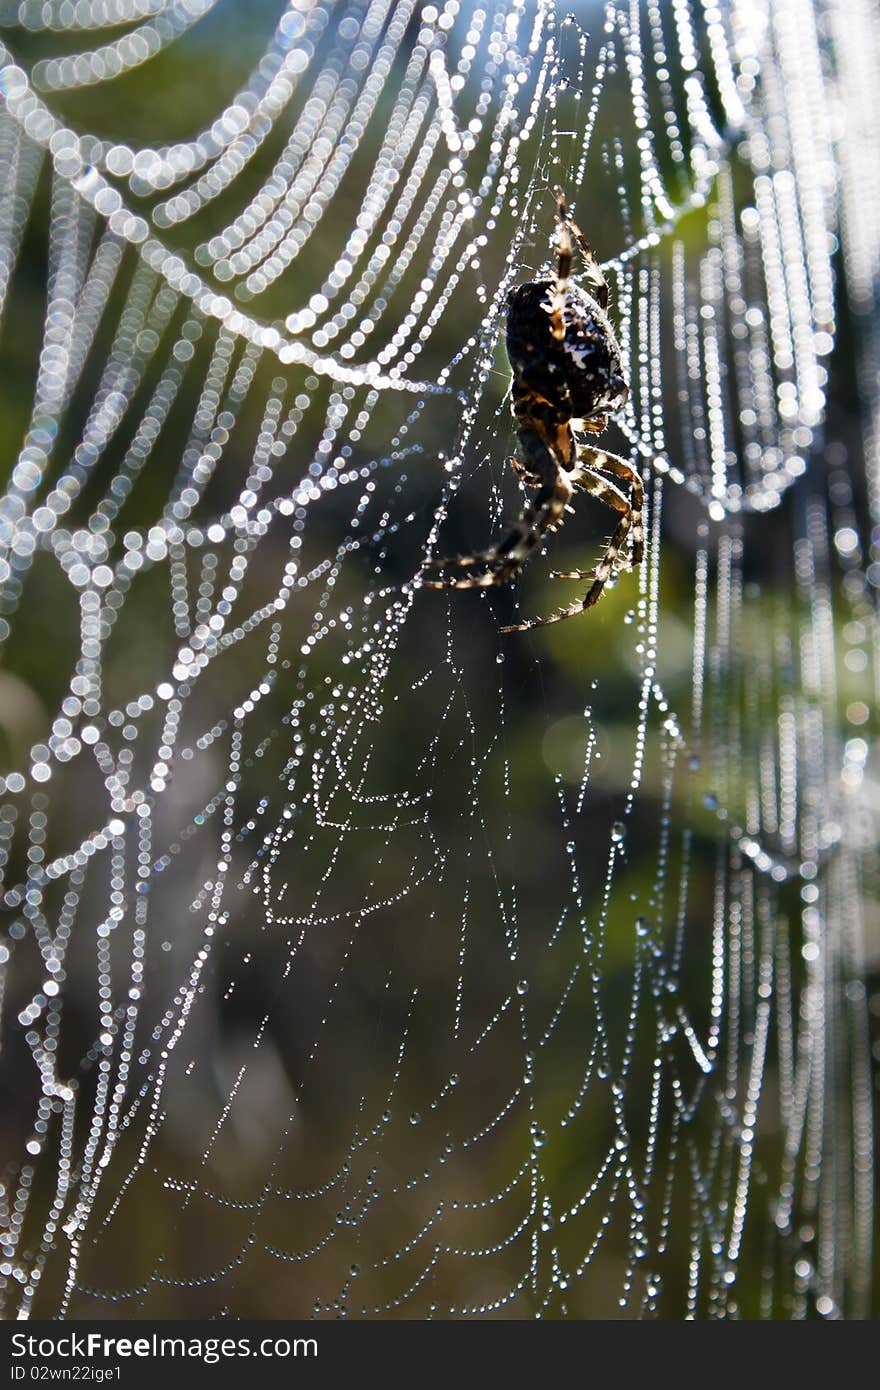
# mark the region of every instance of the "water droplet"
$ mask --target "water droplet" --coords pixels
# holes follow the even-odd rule
[[[527,994],[529,989],[528,980],[522,979],[517,982],[516,991],[519,996],[523,996]]]
[[[626,825],[621,821],[615,821],[612,826],[611,833],[611,838],[614,843],[620,843],[625,839],[626,833]]]
[[[413,1111],[409,1118],[409,1121],[412,1126],[416,1126],[421,1122],[421,1117],[419,1112]]]
[[[703,802],[705,808],[711,811],[717,810],[719,804],[717,795],[711,792],[709,792],[704,795]]]

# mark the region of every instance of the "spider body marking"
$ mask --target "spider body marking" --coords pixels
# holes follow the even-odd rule
[[[578,439],[575,431],[597,434],[606,428],[608,415],[621,408],[628,396],[617,338],[607,313],[608,287],[587,242],[569,214],[562,191],[557,189],[558,214],[556,275],[519,285],[508,294],[506,345],[512,372],[511,398],[523,459],[510,462],[523,483],[534,490],[533,500],[507,534],[486,551],[428,564],[478,569],[474,574],[425,582],[432,588],[487,587],[508,582],[517,576],[542,538],[560,527],[578,486],[616,511],[619,524],[594,570],[557,573],[551,577],[593,580],[584,598],[547,616],[502,628],[505,634],[557,622],[596,604],[608,580],[628,562],[621,557],[625,541],[630,540],[630,562],[634,567],[644,559],[643,486],[638,470],[622,458]],[[570,278],[576,245],[582,258],[586,288]]]

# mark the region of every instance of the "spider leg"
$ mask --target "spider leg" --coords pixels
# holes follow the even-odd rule
[[[533,628],[548,625],[579,614],[584,611],[585,604],[579,601],[555,611],[547,616],[526,620],[520,623],[499,628],[501,633],[508,634],[527,631]]]
[[[509,461],[511,467],[524,485],[533,489],[541,486],[541,477],[536,473],[530,470],[515,457],[511,457]]]
[[[455,567],[468,567],[480,564],[490,564],[497,556],[497,546],[465,555],[440,559],[434,559],[425,562],[425,568],[450,566]],[[534,489],[541,487],[541,478],[539,474],[530,470],[515,457],[510,457],[509,464],[525,486]],[[483,584],[496,581],[482,580]],[[465,587],[472,587],[469,582]],[[428,586],[432,586],[429,581]]]
[[[425,559],[422,564],[422,569],[457,568],[467,568],[479,565],[489,565],[497,556],[497,547],[490,547],[484,550],[450,557]],[[472,577],[459,581],[423,580],[425,587],[441,588],[482,586],[499,582],[490,571],[489,576]]]
[[[585,462],[593,469],[611,474],[629,485],[630,493],[631,521],[631,556],[633,568],[642,563],[644,556],[644,488],[641,476],[637,468],[617,455],[590,445],[581,445],[578,451],[578,459]]]
[[[488,587],[507,583],[519,573],[544,535],[557,529],[570,509],[574,477],[561,465],[556,451],[538,429],[520,425],[520,439],[528,464],[522,466],[525,472],[536,479],[537,492],[520,517],[496,545],[484,552],[451,560],[429,561],[426,568],[436,564],[464,566],[483,562],[489,568],[482,574],[455,579],[425,580],[425,586],[438,589],[453,588]]]
[[[560,578],[590,578],[594,582],[583,599],[543,617],[529,620],[500,629],[505,633],[519,632],[554,623],[578,614],[595,604],[601,596],[605,586],[617,567],[619,554],[638,516],[640,528],[643,493],[641,479],[636,470],[622,459],[586,444],[578,449],[579,466],[570,474],[571,481],[616,511],[620,520],[602,558],[593,571],[570,572],[553,576]],[[599,469],[624,478],[629,482],[633,493],[632,501],[608,478],[603,477]],[[638,559],[643,557],[643,537],[640,531]],[[633,559],[636,554],[634,537]]]
[[[597,301],[604,310],[608,305],[608,285],[592,250],[583,233],[568,211],[564,193],[558,186],[555,190],[560,220],[565,226],[579,249],[584,265],[584,275]]]
[[[557,256],[556,283],[551,298],[551,332],[554,339],[561,344],[565,333],[564,310],[569,288],[569,281],[574,255],[574,250],[564,198],[561,190],[557,189],[558,210],[559,222],[557,230],[556,243]]]

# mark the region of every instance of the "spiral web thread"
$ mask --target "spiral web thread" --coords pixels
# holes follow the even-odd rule
[[[612,0],[565,17],[548,1],[418,6],[405,0],[279,6],[250,77],[186,139],[146,148],[93,133],[68,110],[173,52],[212,103],[198,35],[228,7],[210,0],[23,0],[3,6],[0,239],[5,352],[33,377],[2,512],[3,685],[9,764],[2,787],[4,1058],[13,1116],[6,1131],[2,1272],[8,1316],[296,1315],[405,1316],[865,1316],[870,1306],[873,1171],[866,902],[877,873],[868,758],[873,569],[866,534],[878,500],[876,38],[869,4]],[[434,594],[420,586],[421,562],[456,548],[459,527],[497,532],[519,505],[502,335],[505,291],[548,265],[556,182],[604,259],[632,394],[607,439],[645,469],[649,557],[589,614],[528,638],[500,638],[501,613],[526,617],[559,602],[541,558],[515,593]],[[42,688],[26,658],[33,645],[55,651]],[[839,321],[849,324],[853,368],[835,369]],[[22,322],[41,300],[42,334],[30,357]]]

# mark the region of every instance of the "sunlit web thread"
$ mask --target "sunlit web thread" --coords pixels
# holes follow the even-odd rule
[[[99,47],[60,59],[52,59],[35,65],[35,81],[45,90],[52,91],[92,84],[114,78],[148,61],[184,33],[213,7],[217,0],[170,0],[155,19],[149,19],[121,37]],[[125,15],[123,22],[135,16]]]
[[[548,226],[543,185],[582,168],[577,185],[603,189],[607,208],[623,206],[618,254],[609,270],[620,272],[616,289],[634,395],[623,421],[624,437],[648,460],[656,459],[655,524],[677,485],[699,497],[719,526],[730,513],[777,508],[784,494],[805,477],[800,465],[821,425],[822,361],[830,347],[830,246],[826,242],[835,193],[804,155],[823,135],[824,84],[811,6],[780,6],[768,32],[736,8],[705,18],[687,4],[673,6],[672,19],[658,9],[644,17],[633,7],[608,6],[603,37],[609,82],[623,80],[643,146],[634,146],[632,129],[602,131],[602,146],[590,148],[579,115],[565,105],[579,87],[557,92],[556,114],[548,124],[534,94],[553,90],[562,45],[557,51],[542,47],[554,23],[548,6],[537,7],[536,15],[503,4],[479,21],[473,57],[461,57],[454,75],[465,78],[456,90],[443,54],[447,35],[451,45],[465,38],[454,5],[431,11],[421,21],[430,38],[422,62],[432,64],[424,90],[435,100],[443,154],[439,185],[467,198],[457,209],[409,182],[409,202],[395,206],[438,260],[411,325],[399,322],[405,277],[396,282],[369,273],[357,282],[370,294],[387,286],[391,298],[367,323],[383,324],[392,335],[384,345],[401,372],[346,372],[313,335],[327,330],[297,318],[297,330],[312,335],[312,347],[285,338],[275,324],[245,315],[195,277],[181,257],[150,236],[147,220],[125,209],[111,180],[128,178],[137,196],[180,182],[242,143],[224,167],[216,192],[229,188],[269,134],[260,121],[279,122],[285,108],[284,83],[269,75],[283,45],[245,90],[254,93],[254,144],[245,146],[240,114],[228,107],[206,144],[198,140],[155,153],[83,144],[55,126],[15,72],[5,74],[11,112],[33,148],[49,144],[56,167],[51,255],[59,314],[48,325],[43,380],[54,428],[47,428],[46,412],[41,410],[18,492],[6,515],[13,525],[12,604],[18,603],[39,554],[55,559],[81,600],[81,641],[76,671],[50,733],[32,748],[29,777],[40,787],[25,814],[31,868],[27,882],[14,878],[6,904],[17,913],[6,949],[26,953],[32,939],[59,987],[25,1000],[20,1025],[37,1055],[42,1085],[9,1233],[17,1238],[33,1191],[34,1159],[55,1157],[58,1205],[42,1224],[42,1249],[30,1264],[12,1241],[11,1275],[22,1289],[27,1312],[43,1268],[61,1253],[55,1248],[61,1218],[78,1247],[67,1276],[72,1300],[93,1286],[103,1287],[98,1277],[78,1284],[78,1260],[104,1183],[113,1215],[108,1231],[125,1218],[122,1198],[130,1189],[119,1137],[142,1108],[151,1115],[142,1132],[141,1174],[145,1158],[174,1130],[164,1108],[189,1075],[203,1095],[206,1068],[195,1044],[185,1070],[173,1071],[179,1049],[192,1037],[204,996],[198,992],[217,958],[214,935],[238,953],[234,977],[242,983],[253,978],[253,951],[237,944],[244,927],[225,882],[239,831],[254,819],[246,766],[263,764],[261,816],[271,841],[273,820],[281,827],[280,801],[296,808],[276,846],[279,852],[263,879],[263,930],[294,927],[303,946],[321,941],[332,951],[351,939],[351,923],[371,904],[329,910],[321,903],[336,888],[353,856],[354,833],[374,837],[376,863],[416,863],[411,831],[431,848],[427,863],[438,894],[467,861],[472,895],[468,934],[458,945],[454,1036],[467,1041],[464,1063],[456,1056],[465,1089],[480,1074],[480,1049],[504,1035],[508,1051],[495,1060],[500,1076],[510,1080],[504,1060],[524,1054],[526,1033],[541,1037],[543,1060],[529,1087],[503,1086],[504,1094],[486,1097],[485,1122],[475,1126],[466,1113],[455,1117],[461,1087],[446,1092],[441,1131],[458,1136],[462,1150],[501,1142],[507,1124],[524,1124],[513,1152],[530,1143],[528,1200],[506,1229],[520,1232],[507,1245],[488,1232],[445,1235],[424,1257],[414,1244],[408,1213],[391,1209],[400,1254],[422,1260],[397,1286],[364,1294],[363,1306],[376,1313],[415,1306],[422,1295],[432,1308],[459,1313],[522,1309],[517,1300],[528,1290],[549,1311],[584,1312],[571,1283],[586,1278],[603,1241],[614,1238],[613,1218],[619,1212],[628,1257],[625,1293],[637,1291],[645,1309],[663,1308],[662,1280],[647,1267],[634,1172],[639,1140],[630,1135],[622,1107],[637,1096],[635,1079],[622,1067],[612,1035],[615,1016],[601,997],[614,964],[609,952],[636,909],[625,905],[622,875],[628,865],[613,841],[607,902],[597,912],[570,899],[571,922],[555,940],[556,961],[532,942],[526,854],[513,864],[491,843],[498,812],[492,802],[493,754],[515,721],[494,705],[494,720],[467,691],[475,659],[471,641],[466,661],[458,654],[456,609],[447,608],[450,647],[434,655],[423,699],[440,693],[442,713],[413,766],[408,800],[433,792],[427,815],[415,827],[403,823],[400,792],[388,792],[378,754],[384,730],[404,700],[397,683],[410,615],[426,598],[378,579],[366,596],[351,587],[351,556],[371,555],[416,534],[417,522],[405,494],[389,492],[403,462],[414,483],[413,466],[431,462],[431,436],[426,430],[436,381],[456,383],[468,395],[461,430],[451,432],[452,457],[498,459],[498,421],[506,417],[484,396],[490,382],[501,296],[471,261],[488,260],[493,242],[518,222],[509,242],[508,278],[526,273],[524,232],[539,239],[538,269]],[[749,594],[741,582],[748,521],[717,536],[704,522],[699,544],[706,555],[698,585],[706,587],[704,629],[710,679],[699,703],[708,705],[702,747],[697,731],[683,725],[695,765],[680,769],[691,783],[689,814],[703,840],[717,833],[713,977],[707,1031],[693,1030],[687,1006],[697,996],[687,978],[676,978],[674,1018],[651,1065],[654,1097],[648,1154],[662,1148],[671,1168],[682,1134],[693,1182],[692,1311],[736,1313],[735,1263],[752,1205],[748,1143],[741,1133],[755,1106],[755,1076],[765,1047],[763,1024],[745,1041],[744,1013],[764,1006],[754,1000],[755,982],[780,975],[778,934],[789,915],[781,906],[772,938],[756,949],[743,947],[743,931],[750,932],[754,880],[781,883],[791,861],[797,882],[820,897],[802,899],[802,960],[806,963],[808,1027],[796,1028],[800,983],[779,990],[779,1035],[792,1055],[785,1159],[775,1217],[791,1249],[811,1244],[806,1225],[818,1231],[817,1260],[802,1254],[792,1279],[771,1275],[765,1309],[835,1315],[852,1272],[854,1297],[865,1287],[868,1137],[865,1056],[850,1077],[849,1049],[857,1056],[861,999],[849,999],[852,1033],[837,1032],[835,999],[844,978],[858,982],[858,926],[847,943],[839,932],[859,917],[856,867],[862,829],[847,841],[827,805],[827,790],[843,766],[845,795],[855,801],[865,768],[858,734],[842,747],[831,737],[835,714],[829,684],[834,668],[833,614],[824,590],[831,557],[824,546],[825,512],[812,507],[809,532],[798,541],[802,610],[812,612],[807,630],[792,621],[788,656],[759,643],[758,685],[766,694],[756,704],[755,687],[743,690],[743,712],[732,708],[728,692],[741,675],[739,648],[747,635],[749,615],[761,621],[760,594]],[[167,383],[151,408],[140,407],[153,421],[95,511],[103,523],[68,532],[63,520],[92,476],[99,477],[92,438],[66,477],[56,473],[54,424],[63,419],[78,362],[84,359],[101,317],[114,314],[113,288],[120,274],[130,274],[131,256],[119,248],[145,246],[145,270],[132,276],[104,394],[95,396],[98,453],[109,449],[129,412],[134,415],[139,373],[159,363]],[[520,1102],[524,1089],[541,1096],[542,1109],[566,1064],[561,1040],[576,1008],[590,1014],[605,1055],[577,1111],[592,1125],[610,1104],[616,1143],[595,1166],[610,1179],[603,1206],[586,1159],[576,1167],[580,1190],[567,1199],[555,1194],[547,1131]],[[116,935],[98,936],[95,958],[99,988],[109,991],[87,1059],[100,1075],[92,1091],[86,1079],[75,1098],[54,1074],[65,999],[74,996],[67,970],[69,932],[53,945],[51,883],[70,882],[80,936],[96,925]],[[631,626],[638,687],[628,697],[625,726],[641,715],[650,775],[671,734],[662,725],[672,714],[681,723],[689,691],[679,689],[675,665],[657,671],[676,638],[672,617],[659,608],[668,568],[661,564],[661,536],[655,538],[648,594]],[[151,906],[162,875],[174,867],[185,884],[193,919],[206,918],[205,936],[195,947],[187,931],[172,933],[184,952],[170,963],[157,1020],[113,996],[127,974],[117,973],[106,943],[119,940],[133,903],[137,960],[150,950],[161,964],[161,908]],[[439,1209],[430,1188],[440,1170],[453,1172],[423,1103],[410,1098],[424,1083],[402,1074],[393,1128],[374,1135],[378,1157],[386,1150],[410,1172],[383,1199],[345,1213],[341,1229],[370,1239],[370,1210],[380,1211],[397,1190],[425,1197],[430,1210]],[[125,531],[125,556],[118,555],[112,530],[125,502],[125,483],[144,477],[151,447],[180,392],[175,364],[194,363],[189,369],[200,382],[193,429],[180,450],[183,463],[169,489],[160,524]],[[162,651],[150,688],[124,689],[110,639],[137,593],[136,583],[167,568],[176,643]],[[837,1239],[826,1196],[837,1145],[827,1128],[831,1077],[846,1078],[858,1144],[855,1253]],[[98,828],[60,855],[48,856],[43,845],[61,819],[57,779],[65,762],[78,770],[93,756],[110,799],[93,823]],[[465,103],[471,69],[496,68],[490,98],[507,61],[495,166],[475,188],[466,184],[479,141],[469,148],[455,102]],[[133,1280],[127,1295],[148,1308],[152,1292],[166,1285],[179,1290],[237,1278],[260,1253],[262,1236],[207,1257],[198,1271],[170,1270],[161,1251],[148,1280]],[[288,971],[275,987],[272,1006],[256,1027],[249,1069],[233,1068],[220,1107],[227,1132],[236,1113],[246,1113],[246,1085],[277,1050],[271,1027],[290,999]],[[661,174],[643,52],[649,28],[654,53],[676,46],[668,68],[685,79],[659,78],[671,158],[685,190],[665,208],[666,184]],[[449,1275],[445,1291],[437,1291],[450,1251],[491,1251],[498,1260],[495,1296],[463,1301]],[[659,343],[670,286],[681,310],[685,395],[678,405],[664,398]],[[574,826],[575,839],[585,837],[580,863],[595,863],[590,826],[598,825],[607,841],[620,801],[614,781],[593,781]],[[481,325],[468,305],[469,341],[445,359],[430,345],[461,293],[460,285],[475,284],[479,303],[491,309]],[[459,772],[462,800],[469,806],[466,849],[452,837],[437,796],[440,778],[454,765],[455,743],[464,738],[467,754]],[[492,947],[487,927],[497,925],[499,959],[486,960],[486,980],[497,980],[503,999],[489,1002],[489,1030],[474,1027],[472,969]],[[359,492],[350,532],[329,554],[322,548],[320,523],[331,493]],[[321,835],[335,836],[309,910],[277,913],[276,899],[321,859]],[[765,712],[768,728],[777,716],[774,699],[779,698],[779,774],[763,752],[755,772],[755,751],[746,743],[744,712]],[[688,1080],[701,1049],[728,1084],[723,1114],[711,1121],[708,1144],[695,1131],[708,1099],[717,1096],[713,1080]],[[265,353],[298,372],[288,433],[276,434],[280,391],[260,368]],[[586,996],[578,995],[583,917],[604,926],[602,970],[594,970]],[[554,1210],[596,1215],[596,1234],[580,1233],[573,1247],[543,1228]],[[516,748],[504,778],[503,824],[522,812],[524,748]],[[428,878],[404,874],[375,899],[380,914],[413,902]],[[39,484],[32,485],[31,465],[49,477],[59,506],[30,528],[26,513]],[[387,398],[409,387],[421,403],[397,435],[380,413]],[[233,650],[246,666],[246,680],[220,693],[210,683],[223,655]],[[255,410],[257,436],[247,441],[255,471],[243,487],[231,441],[243,439],[248,410]],[[340,712],[351,719],[352,750],[358,743],[372,754],[359,781],[348,776],[355,755],[342,754]],[[597,695],[591,723],[600,730],[596,753],[608,758],[622,734],[608,738],[608,705]],[[93,212],[110,221],[104,259],[89,259],[87,230]],[[301,449],[294,482],[270,461],[274,444],[293,441]],[[130,892],[127,858],[119,859],[136,826],[144,893]],[[706,245],[695,254],[684,218],[711,203]],[[654,853],[653,897],[661,898],[674,864],[666,865],[666,826]],[[847,520],[835,527],[836,551],[858,580],[858,560]],[[698,896],[705,856],[682,869],[679,922],[688,920],[688,876]],[[701,942],[698,919],[678,938],[677,959],[685,972]],[[277,1143],[273,1163],[284,1163],[291,1133],[308,1133],[296,1106]],[[646,1240],[667,1255],[670,1234],[669,1199]],[[754,215],[735,196],[728,170],[754,182]],[[109,901],[92,900],[91,874],[106,855]],[[393,249],[407,245],[404,227],[371,221],[369,236],[387,235]],[[27,788],[27,778],[15,769],[5,779],[11,795],[5,825]],[[263,738],[263,716],[284,732],[277,767]],[[173,315],[186,313],[178,351],[161,345]],[[279,564],[271,549],[274,526],[290,526],[290,546]],[[787,96],[794,70],[806,61],[811,76],[792,106]],[[589,72],[590,48],[575,26],[576,76]],[[425,950],[443,945],[445,914],[434,910]],[[260,591],[260,558],[268,555],[283,580]],[[198,622],[191,624],[189,611],[199,568],[206,586]],[[311,201],[317,225],[329,226],[334,198]],[[406,375],[419,357],[437,369],[423,385]],[[188,795],[188,768],[205,768],[207,788]],[[71,1112],[77,1104],[87,1122],[86,1137],[74,1144]],[[722,141],[712,114],[716,87],[729,129]],[[177,789],[199,809],[182,831]],[[508,978],[511,943],[523,949],[522,975]],[[475,1178],[463,1169],[450,1181],[450,1192],[470,1191]],[[415,1157],[419,1134],[427,1133],[429,1179]],[[61,1150],[51,1148],[62,1116],[73,1172]],[[327,699],[327,684],[343,669],[354,681]],[[773,821],[772,780],[778,775],[784,822]],[[748,156],[734,155],[730,132],[748,132]],[[630,816],[651,805],[644,773]],[[627,853],[649,832],[635,821],[627,827]],[[310,632],[295,629],[303,600],[315,617]],[[187,859],[187,850],[206,845],[214,868]],[[183,1222],[202,1201],[200,1184],[179,1211]],[[488,1165],[477,1172],[484,1193],[498,1191]],[[516,139],[507,140],[511,115],[527,113]],[[591,119],[598,133],[604,109],[599,85]],[[234,474],[236,502],[214,494]],[[341,959],[328,960],[323,1003]],[[186,1167],[188,1159],[168,1150],[163,1166]],[[699,56],[705,37],[713,66],[704,75]],[[247,666],[247,654],[258,639],[263,654],[256,666]],[[677,241],[681,249],[670,273],[665,250]],[[162,752],[148,759],[148,778],[135,760],[142,752]],[[198,1155],[211,1152],[212,1115]],[[666,782],[667,814],[681,814]],[[141,1028],[141,1042],[128,1046],[126,1029]],[[65,301],[80,299],[79,328]],[[312,55],[295,60],[309,81]],[[679,470],[689,437],[692,469]],[[529,983],[525,996],[511,991],[511,979]],[[630,1029],[646,1017],[644,1006],[630,1015]],[[662,984],[663,949],[651,974]],[[848,863],[832,893],[825,883]],[[31,616],[27,605],[15,613],[16,626]],[[454,277],[439,275],[457,253]],[[92,296],[81,289],[86,271],[92,276]],[[686,1040],[684,1054],[676,1054],[678,1028]],[[453,474],[448,494],[460,495],[459,478]],[[728,20],[736,25],[736,49],[729,42]],[[320,1299],[322,1311],[333,1312],[334,1297]],[[800,662],[793,676],[784,676],[785,663]],[[194,739],[186,724],[195,720],[202,732]],[[835,1032],[835,1046],[825,1047],[825,1031]],[[560,844],[570,832],[563,812]],[[638,149],[636,177],[628,156]],[[823,760],[809,752],[821,740]],[[467,1209],[483,1213],[485,1197]],[[797,181],[786,176],[798,158]],[[603,757],[591,759],[592,769],[602,769]],[[699,653],[684,668],[701,667]],[[357,26],[357,7],[345,14]],[[731,383],[736,382],[736,404],[731,401]]]
[[[65,32],[90,31],[127,23],[161,13],[167,7],[167,0],[77,0],[71,5],[68,0],[11,0],[4,8],[13,13],[20,23],[29,30],[36,32],[47,29]],[[6,15],[3,22],[9,22]]]

